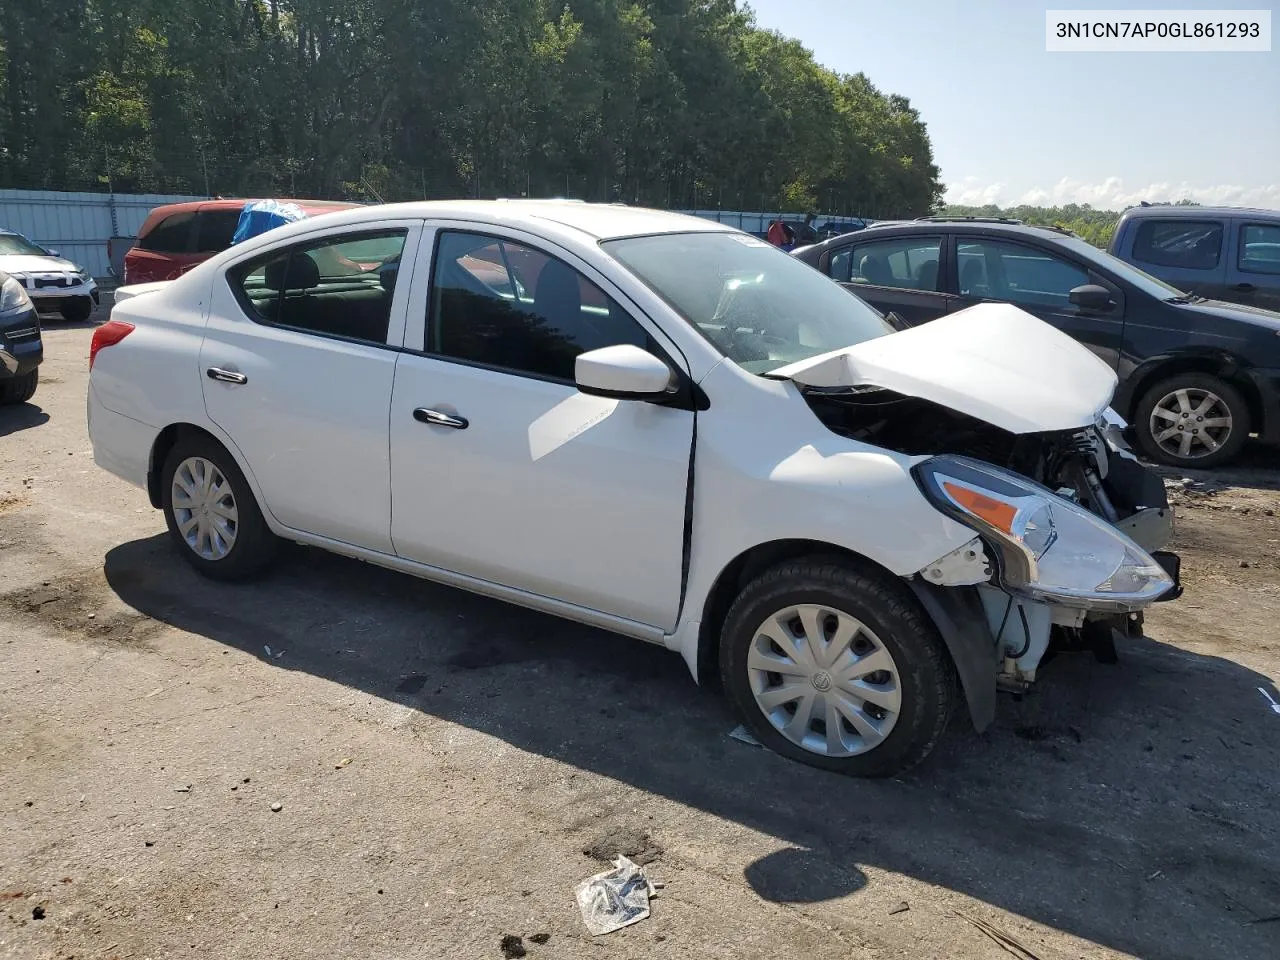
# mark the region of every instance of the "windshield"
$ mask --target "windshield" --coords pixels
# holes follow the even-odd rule
[[[1077,237],[1064,238],[1059,241],[1062,246],[1135,286],[1143,292],[1160,300],[1187,297],[1182,291],[1110,254],[1100,250],[1084,240]]]
[[[41,248],[31,243],[21,236],[14,234],[0,234],[0,255],[16,255],[49,256],[48,252]]]
[[[751,373],[766,373],[781,366],[892,333],[894,329],[874,309],[818,271],[765,242],[743,233],[701,232],[622,239],[605,242],[601,246],[667,302],[730,359]]]

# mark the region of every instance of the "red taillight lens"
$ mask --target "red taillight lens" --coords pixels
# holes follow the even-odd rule
[[[97,328],[92,337],[89,358],[89,366],[91,371],[97,355],[101,349],[117,344],[135,329],[134,325],[124,321],[110,320]]]

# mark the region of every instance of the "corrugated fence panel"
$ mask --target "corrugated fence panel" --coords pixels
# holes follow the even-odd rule
[[[0,190],[0,228],[19,233],[41,246],[54,249],[100,278],[111,276],[107,242],[113,237],[134,237],[148,214],[155,206],[205,198],[190,196],[105,194],[74,192]]]

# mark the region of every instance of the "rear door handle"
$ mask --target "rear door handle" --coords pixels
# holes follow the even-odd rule
[[[434,409],[426,408],[418,408],[413,411],[414,419],[421,423],[432,425],[444,426],[459,430],[468,429],[469,421],[465,418]]]
[[[207,368],[207,375],[209,379],[232,384],[242,385],[247,383],[247,376],[239,372],[226,370],[214,367]]]
[[[1257,289],[1255,285],[1247,282],[1234,284],[1233,289],[1242,292],[1252,292]]]

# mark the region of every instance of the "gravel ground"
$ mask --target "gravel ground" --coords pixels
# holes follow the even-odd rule
[[[1280,955],[1280,721],[1260,692],[1280,671],[1280,461],[1258,449],[1240,470],[1176,479],[1186,597],[1149,615],[1148,638],[1125,645],[1115,666],[1078,653],[1054,658],[1032,696],[1002,699],[996,726],[979,738],[958,723],[930,762],[900,781],[858,782],[803,768],[727,737],[734,722],[716,695],[696,689],[675,654],[313,551],[292,549],[269,580],[241,587],[199,580],[166,544],[162,519],[143,495],[94,467],[83,421],[89,328],[52,323],[36,402],[0,411],[0,756],[0,956],[31,958],[221,957],[498,958],[523,946],[530,957],[1009,957],[972,919],[1019,941],[1033,957],[1274,958]],[[663,886],[649,919],[603,939],[587,935],[571,891],[616,849],[636,856]]]

